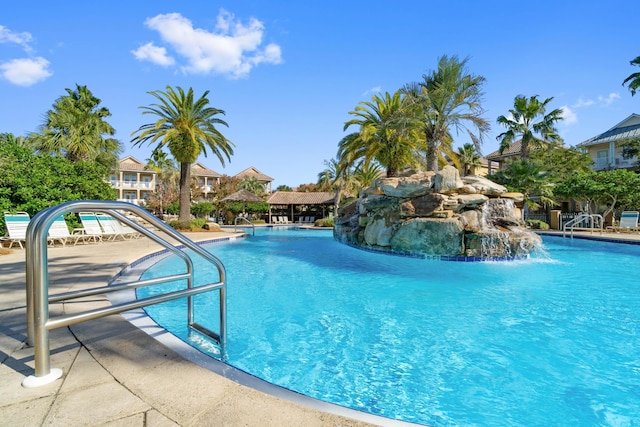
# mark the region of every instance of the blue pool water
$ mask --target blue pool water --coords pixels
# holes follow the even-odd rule
[[[257,231],[256,236],[207,247],[226,264],[228,282],[228,363],[267,381],[328,402],[382,416],[426,425],[533,426],[565,425],[578,426],[640,426],[640,246],[551,237],[544,240],[546,252],[524,261],[471,263],[434,261],[370,253],[336,243],[328,231],[271,229]],[[190,337],[185,325],[186,302],[174,301],[145,309],[156,322],[195,347],[202,341]],[[197,297],[195,314],[199,322],[217,331],[217,300],[214,293]],[[145,278],[183,270],[182,262],[168,257],[148,269]],[[214,282],[215,270],[206,267],[196,275],[198,283]],[[143,296],[157,292],[152,288],[137,290]]]

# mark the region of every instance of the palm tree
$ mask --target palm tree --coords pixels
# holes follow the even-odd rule
[[[470,143],[465,143],[463,147],[459,147],[457,155],[462,171],[463,176],[469,175],[475,173],[475,168],[482,166],[480,154],[477,151],[475,146]]]
[[[487,120],[481,117],[484,112],[481,106],[484,77],[469,74],[466,68],[467,59],[460,61],[456,56],[448,57],[444,55],[439,59],[437,69],[428,74],[422,75],[423,81],[407,84],[403,90],[419,109],[422,128],[426,143],[426,162],[427,170],[438,171],[439,167],[438,161],[443,148],[450,148],[453,130],[466,132],[478,149],[489,129],[489,124]]]
[[[202,152],[207,157],[207,147],[217,156],[223,166],[233,153],[234,144],[220,133],[216,125],[229,126],[226,122],[215,116],[219,114],[225,114],[223,110],[208,106],[210,100],[206,97],[210,91],[205,91],[201,97],[195,100],[192,87],[186,93],[181,87],[177,87],[177,91],[168,85],[166,92],[160,91],[147,92],[160,102],[149,106],[139,107],[144,110],[142,114],[152,114],[159,117],[155,122],[143,125],[137,130],[133,132],[132,136],[137,134],[132,140],[134,146],[146,143],[157,143],[156,150],[162,147],[167,146],[171,154],[180,165],[179,200],[180,209],[179,220],[190,220],[190,202],[191,166]]]
[[[109,138],[115,134],[114,128],[104,119],[112,115],[107,108],[99,106],[101,100],[93,95],[87,86],[76,85],[76,90],[66,89],[67,95],[59,97],[47,113],[39,134],[32,134],[29,138],[36,149],[42,152],[61,155],[74,162],[82,160],[94,160],[111,168],[117,164],[118,156],[122,149],[121,144],[117,139]]]
[[[628,87],[631,92],[632,96],[634,96],[636,92],[640,87],[640,72],[634,72],[623,81],[622,85],[628,84]],[[630,62],[631,66],[632,65],[640,66],[640,55]]]
[[[375,94],[370,102],[361,102],[350,114],[357,117],[345,123],[344,130],[353,125],[359,125],[359,131],[344,138],[339,145],[338,157],[342,159],[348,159],[353,162],[362,161],[366,166],[375,160],[386,169],[387,177],[397,176],[398,172],[408,165],[415,164],[415,154],[421,147],[417,124],[412,115],[407,113],[407,106],[401,91],[397,91],[392,96],[387,92],[381,97]]]
[[[238,186],[238,189],[244,189],[253,193],[256,195],[260,196],[264,193],[265,189],[263,184],[254,177],[250,177],[242,180]]]
[[[524,159],[520,159],[509,163],[503,169],[490,176],[492,180],[507,187],[508,191],[521,192],[524,196],[525,208],[537,209],[542,205],[552,205],[556,203],[554,199],[553,190],[553,184],[551,174],[541,165]]]
[[[514,108],[509,110],[509,117],[503,116],[498,117],[497,122],[508,130],[498,135],[496,139],[500,141],[500,151],[502,152],[508,148],[517,138],[521,138],[521,150],[520,157],[525,160],[529,160],[531,147],[540,147],[548,143],[561,144],[562,140],[558,134],[556,123],[562,119],[562,109],[555,109],[548,113],[546,113],[547,106],[553,97],[548,98],[542,102],[539,101],[537,95],[528,98],[522,95],[517,95],[514,101]],[[535,136],[539,134],[541,138]],[[539,118],[539,122],[535,120]]]
[[[326,191],[330,190],[335,191],[334,204],[334,215],[338,216],[338,210],[343,193],[353,190],[354,182],[353,176],[349,167],[346,162],[341,162],[333,158],[329,161],[325,160],[324,164],[327,168],[318,174],[318,186],[322,191]]]
[[[368,165],[360,165],[353,171],[353,176],[356,181],[361,189],[369,187],[373,182],[381,176],[381,171],[380,166],[376,163]]]
[[[156,149],[152,153],[151,157],[147,159],[146,168],[156,172],[156,189],[155,194],[157,201],[159,214],[162,216],[164,212],[164,206],[171,201],[166,200],[168,195],[174,192],[178,182],[177,169],[173,160],[168,157],[167,153],[160,149]]]

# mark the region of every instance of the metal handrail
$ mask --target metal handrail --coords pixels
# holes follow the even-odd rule
[[[249,223],[250,226],[251,224],[252,230],[252,235],[255,236],[255,226],[251,221],[244,217],[239,216],[235,218],[234,223],[234,232],[237,231],[238,220],[243,220]]]
[[[567,229],[570,229],[571,233],[570,237],[573,238],[573,233],[575,229],[585,229],[584,227],[576,227],[575,224],[578,224],[588,220],[589,225],[586,229],[589,229],[593,234],[593,230],[603,230],[603,218],[601,214],[596,214],[580,213],[579,215],[568,221],[563,225],[563,237],[567,237],[566,236]]]
[[[207,335],[219,343],[222,355],[226,354],[226,272],[223,264],[219,259],[177,231],[143,209],[130,203],[113,201],[71,201],[41,211],[32,218],[26,231],[27,342],[34,347],[35,374],[26,378],[22,384],[26,387],[34,387],[47,384],[61,377],[63,370],[50,368],[49,330],[71,325],[89,320],[183,297],[188,297],[188,323],[191,328]],[[57,217],[66,213],[83,211],[87,210],[109,214],[167,249],[185,261],[187,272],[168,276],[112,286],[100,287],[48,296],[49,281],[48,276],[47,236],[49,228]],[[182,290],[69,315],[60,316],[55,319],[49,318],[49,303],[134,288],[172,281],[182,279],[187,281],[187,288]],[[169,236],[215,265],[219,274],[219,282],[193,287],[193,263],[190,256],[180,248],[129,218],[120,211],[125,211],[134,213]],[[220,330],[218,334],[196,323],[193,316],[193,295],[219,289],[220,319]]]

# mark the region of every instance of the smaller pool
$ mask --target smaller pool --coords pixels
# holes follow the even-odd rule
[[[256,230],[257,236],[207,247],[226,264],[228,279],[228,363],[269,382],[330,403],[394,419],[429,425],[595,425],[632,426],[640,420],[640,285],[633,273],[640,265],[640,246],[544,237],[546,252],[525,261],[471,263],[434,261],[364,252],[335,242],[330,231],[273,228]],[[145,309],[158,324],[212,357],[220,357],[212,347],[190,336],[185,326],[186,304],[180,300]],[[217,331],[217,325],[203,315],[217,312],[217,301],[213,294],[196,297],[198,321]],[[184,268],[179,261],[166,257],[144,273],[144,278],[158,276]],[[197,269],[197,282],[209,282],[217,272],[209,267]],[[139,289],[141,297],[155,293],[154,288]]]

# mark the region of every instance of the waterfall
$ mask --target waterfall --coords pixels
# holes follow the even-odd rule
[[[482,256],[490,258],[499,257],[511,257],[519,255],[519,251],[513,252],[511,242],[511,232],[503,227],[499,228],[495,224],[513,223],[517,223],[518,219],[515,215],[514,211],[515,205],[513,200],[509,199],[495,198],[497,199],[490,199],[483,204],[481,212],[482,234],[481,240]]]

